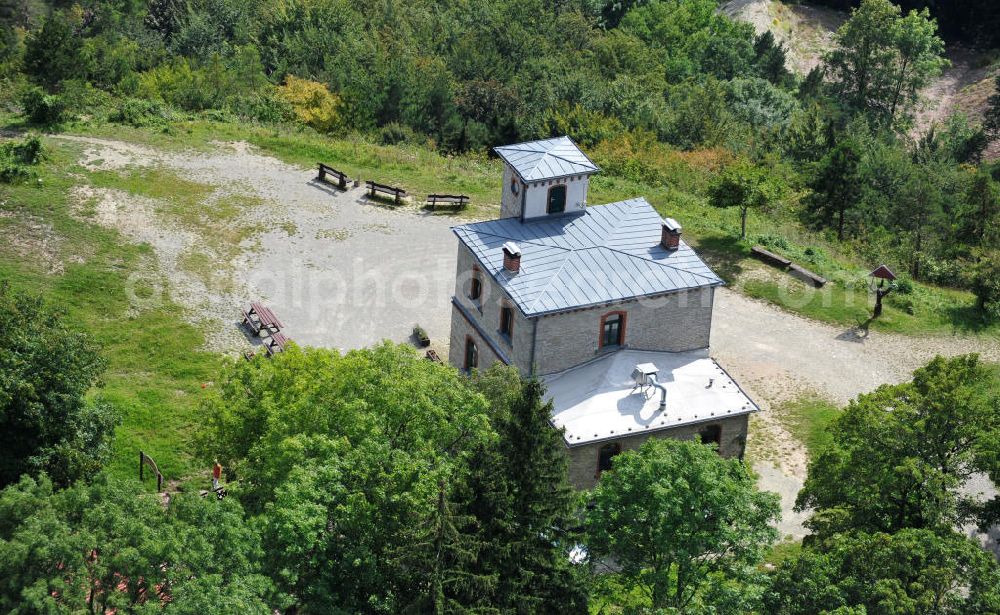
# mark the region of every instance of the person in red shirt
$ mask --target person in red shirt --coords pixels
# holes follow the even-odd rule
[[[213,467],[212,474],[212,487],[213,491],[218,490],[219,484],[221,478],[222,468],[221,464],[216,460]]]

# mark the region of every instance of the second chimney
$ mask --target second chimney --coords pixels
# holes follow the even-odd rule
[[[672,218],[665,218],[662,223],[661,245],[664,248],[671,251],[678,249],[682,231],[682,227],[677,221]]]
[[[505,270],[515,273],[519,272],[521,256],[521,251],[518,245],[513,242],[509,241],[504,243],[502,247],[504,256],[504,260],[503,265]]]

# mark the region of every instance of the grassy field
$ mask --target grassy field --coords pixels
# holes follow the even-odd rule
[[[0,186],[3,216],[0,222],[16,240],[0,243],[0,278],[10,280],[15,288],[40,294],[61,310],[72,325],[93,335],[103,347],[110,364],[102,386],[92,393],[113,402],[124,414],[124,423],[118,430],[110,471],[120,476],[135,476],[138,450],[151,454],[167,478],[186,477],[200,468],[194,457],[190,438],[197,428],[199,398],[204,394],[202,385],[217,377],[222,360],[219,356],[198,350],[204,345],[201,333],[180,318],[180,313],[167,296],[156,303],[129,299],[153,292],[156,285],[142,282],[155,274],[155,260],[148,246],[128,243],[116,233],[74,215],[72,191],[83,171],[76,164],[79,149],[71,144],[49,145],[49,159],[38,168],[39,181],[12,186]],[[136,304],[156,306],[136,309]]]

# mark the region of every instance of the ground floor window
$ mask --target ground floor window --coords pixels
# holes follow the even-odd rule
[[[621,453],[621,445],[617,443],[605,444],[600,448],[598,454],[597,475],[599,476],[603,472],[611,469],[613,457]]]
[[[703,428],[699,431],[699,438],[702,444],[714,444],[719,445],[721,441],[721,427],[718,425],[710,425]]]
[[[474,341],[471,337],[467,337],[466,340],[465,352],[464,369],[467,371],[478,368],[478,348]]]

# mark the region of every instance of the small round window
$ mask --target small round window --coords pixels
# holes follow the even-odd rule
[[[511,192],[515,195],[519,194],[520,187],[519,183],[516,178],[512,178],[510,186],[511,190]]]

